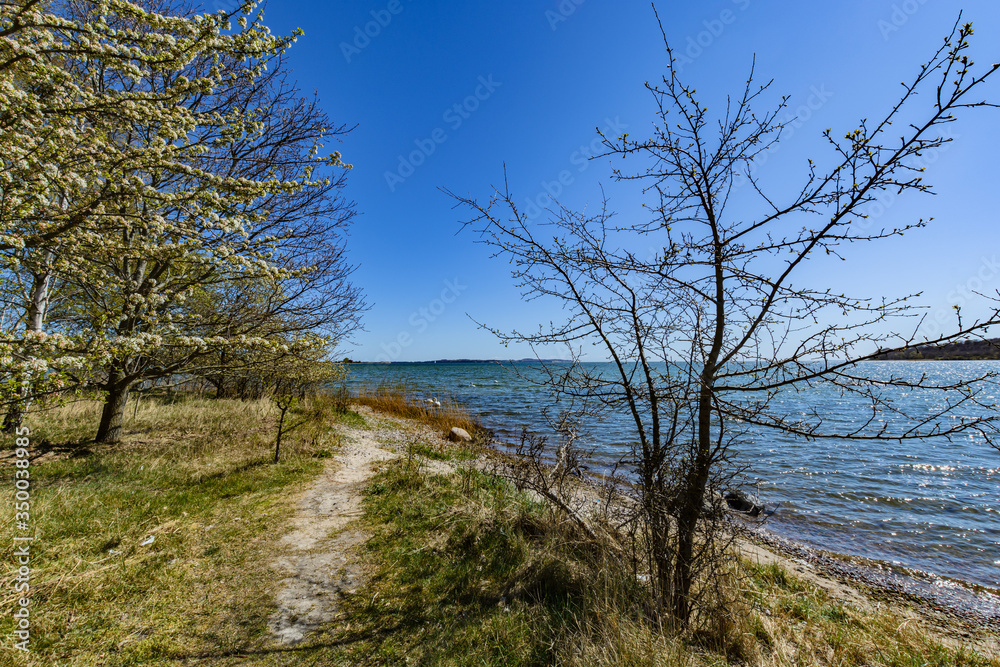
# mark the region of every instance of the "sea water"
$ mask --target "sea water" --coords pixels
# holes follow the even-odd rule
[[[779,535],[817,548],[1000,590],[1000,453],[974,433],[916,441],[875,441],[809,440],[769,431],[748,434],[733,446],[734,463],[746,467],[745,485],[769,507],[777,507],[767,527]],[[554,404],[546,389],[536,384],[540,369],[535,364],[460,363],[352,364],[348,384],[353,388],[403,380],[418,398],[455,399],[503,436],[513,438],[521,426],[552,435],[543,413]],[[815,407],[830,427],[843,432],[855,429],[872,416],[870,408],[831,384],[821,384],[806,391],[779,396],[774,407],[790,415],[805,414]],[[861,369],[871,377],[898,376],[916,379],[925,373],[931,382],[947,383],[1000,368],[1000,362],[901,361],[868,363]],[[583,423],[584,447],[593,450],[592,467],[610,466],[621,457],[635,438],[628,415],[606,415]],[[931,415],[950,395],[892,389],[894,399],[911,413]],[[887,410],[877,417],[898,432],[908,425]],[[951,420],[983,413],[962,405]]]

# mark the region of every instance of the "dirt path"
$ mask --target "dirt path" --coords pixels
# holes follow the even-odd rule
[[[269,627],[279,641],[287,645],[299,644],[312,632],[335,623],[339,596],[361,587],[366,570],[356,557],[357,549],[369,536],[349,524],[362,515],[362,492],[377,463],[405,455],[407,444],[416,441],[431,443],[443,437],[435,429],[404,420],[378,415],[361,408],[368,425],[364,428],[340,427],[345,443],[338,456],[330,460],[323,473],[301,494],[290,531],[281,538],[282,556],[274,563],[275,569],[286,575],[277,598],[277,610],[269,621]],[[749,543],[744,545],[748,557],[762,563],[777,562],[800,578],[827,591],[833,598],[856,608],[869,609],[880,604],[854,586],[854,582],[818,569],[801,558]],[[977,641],[967,622],[909,609],[907,604],[893,607],[952,647],[975,645],[987,655],[997,655],[1000,650],[995,638]],[[430,471],[446,472],[452,467],[436,461],[423,461],[421,465]]]
[[[354,550],[368,537],[361,531],[343,529],[362,514],[362,489],[373,472],[373,463],[390,459],[397,455],[385,448],[383,433],[352,428],[343,428],[345,443],[340,454],[329,462],[324,472],[302,495],[290,532],[282,538],[282,556],[275,564],[275,568],[288,574],[277,597],[278,609],[269,622],[270,629],[283,644],[300,643],[311,632],[333,620],[339,594],[355,590],[361,582],[364,573],[362,565],[354,559]]]
[[[356,550],[369,536],[349,525],[362,515],[362,493],[367,481],[374,473],[375,463],[397,458],[412,441],[431,442],[442,438],[442,434],[430,427],[375,413],[367,408],[354,406],[367,420],[364,428],[338,427],[344,438],[343,448],[336,457],[330,460],[323,473],[301,495],[291,529],[281,540],[282,555],[274,564],[275,569],[287,574],[277,598],[277,610],[269,621],[269,627],[278,640],[289,645],[300,643],[312,632],[335,621],[338,597],[357,589],[363,582],[365,571],[363,564],[356,559]],[[429,461],[424,464],[428,469],[446,465]]]

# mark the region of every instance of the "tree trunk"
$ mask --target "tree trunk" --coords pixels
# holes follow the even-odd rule
[[[675,565],[671,547],[671,530],[670,521],[665,512],[666,498],[663,494],[657,492],[658,497],[653,499],[646,518],[651,542],[651,554],[654,570],[656,590],[654,592],[659,611],[665,611],[672,608]]]
[[[34,274],[31,298],[27,311],[26,332],[41,332],[44,328],[44,324],[51,292],[52,278],[51,264],[55,256],[54,252],[48,251],[45,255],[42,270]],[[5,416],[2,429],[4,433],[14,433],[22,424],[24,416],[29,408],[31,401],[30,395],[31,391],[29,378],[25,378],[25,384],[19,389],[20,399],[11,403]]]
[[[701,374],[701,385],[698,398],[698,422],[696,436],[696,450],[693,454],[677,519],[678,552],[674,573],[673,601],[675,617],[685,625],[689,619],[691,612],[691,590],[696,570],[695,542],[697,535],[698,522],[702,513],[705,492],[710,477],[712,462],[711,436],[713,402],[715,381],[725,333],[726,313],[726,300],[723,252],[716,220],[709,210],[714,246],[715,300],[715,317],[712,345]]]
[[[7,434],[16,432],[18,428],[22,425],[25,412],[27,406],[22,401],[16,401],[10,405],[3,421],[2,432]]]
[[[120,441],[124,417],[125,408],[130,394],[131,382],[125,380],[117,371],[113,371],[109,374],[108,385],[108,393],[105,400],[101,420],[95,441],[101,443],[111,443]]]
[[[688,621],[691,613],[691,591],[696,569],[695,544],[698,524],[703,508],[705,491],[709,481],[711,462],[711,389],[706,384],[702,389],[699,401],[699,420],[697,449],[690,469],[687,473],[686,487],[682,503],[677,516],[677,559],[674,571],[673,602],[673,609],[675,617],[684,624]]]
[[[209,376],[205,378],[209,384],[213,386],[216,392],[215,397],[217,399],[227,399],[232,397],[232,391],[229,386],[228,387],[224,376]]]
[[[284,423],[287,412],[290,406],[290,402],[282,402],[279,398],[276,402],[280,411],[280,416],[275,446],[274,462],[275,466],[279,463],[280,447],[284,429]]]

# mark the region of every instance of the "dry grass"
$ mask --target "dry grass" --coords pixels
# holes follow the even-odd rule
[[[925,630],[911,617],[882,605],[860,608],[831,598],[825,591],[810,583],[793,577],[779,566],[741,563],[739,600],[743,613],[734,618],[729,636],[731,651],[741,656],[748,664],[761,666],[796,665],[823,667],[834,665],[867,665],[893,667],[996,667],[1000,662],[997,657],[980,655],[970,646],[947,646]]]
[[[412,444],[409,456],[384,467],[368,486],[364,522],[373,535],[362,556],[374,571],[368,583],[344,600],[338,617],[300,647],[282,647],[271,638],[267,626],[280,580],[271,568],[295,507],[295,494],[315,476],[338,443],[329,429],[334,419],[362,420],[352,413],[336,417],[329,398],[312,399],[297,409],[281,465],[270,465],[276,416],[269,402],[245,403],[184,397],[174,402],[144,400],[134,414],[130,405],[125,443],[107,448],[90,442],[99,406],[83,401],[29,416],[35,453],[48,441],[48,450],[33,461],[32,654],[15,654],[7,640],[0,650],[0,664],[134,665],[143,664],[256,665],[526,665],[714,667],[728,664],[761,667],[1000,667],[1000,661],[944,646],[908,620],[888,611],[851,608],[777,567],[733,562],[726,612],[680,634],[656,626],[645,605],[644,584],[548,507],[431,444]],[[420,407],[398,388],[369,398],[396,406],[393,414]],[[417,456],[456,464],[456,474],[412,463]],[[0,518],[0,542],[11,546],[14,532],[9,511]],[[0,617],[0,635],[10,638],[12,618]],[[8,572],[14,551],[8,545],[0,556]],[[12,467],[3,466],[3,485],[13,483]],[[429,412],[421,421],[441,425]],[[12,595],[0,600],[9,610]]]
[[[413,420],[441,429],[445,434],[453,427],[463,428],[475,438],[484,433],[484,428],[460,405],[450,398],[445,398],[439,408],[427,403],[425,399],[420,398],[404,382],[381,383],[376,386],[362,388],[352,401],[386,414]]]
[[[308,401],[294,416],[305,423],[288,437],[280,466],[271,464],[275,427],[274,410],[266,401],[247,403],[181,397],[176,401],[144,400],[136,413],[130,404],[124,442],[110,447],[90,442],[100,407],[94,402],[79,402],[30,415],[27,423],[32,432],[32,527],[36,538],[31,551],[31,654],[15,653],[8,641],[0,651],[0,664],[43,665],[117,665],[150,664],[190,657],[250,654],[272,645],[266,623],[273,610],[276,579],[269,566],[277,556],[276,534],[283,532],[294,508],[294,493],[321,469],[321,459],[339,446],[326,418],[316,419],[323,406]],[[11,545],[14,527],[6,511],[0,526],[1,544]],[[11,637],[11,617],[0,618],[0,636]],[[1,557],[5,565],[14,562],[12,546],[6,546]],[[14,472],[5,466],[2,483],[10,489]],[[10,609],[10,594],[1,602]]]
[[[795,579],[779,567],[753,565],[734,559],[727,582],[730,607],[680,633],[658,626],[647,611],[643,584],[548,507],[528,498],[503,481],[472,469],[449,476],[426,472],[401,460],[372,480],[365,519],[376,536],[366,545],[377,572],[366,590],[359,591],[340,630],[327,636],[329,641],[350,643],[347,664],[402,664],[407,659],[422,665],[532,665],[705,667],[727,665],[771,667],[1000,667],[1000,661],[948,646],[891,611],[848,608],[811,584]]]

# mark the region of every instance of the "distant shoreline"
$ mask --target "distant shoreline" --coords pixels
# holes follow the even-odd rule
[[[1000,338],[995,341],[985,341],[980,344],[984,347],[988,345],[989,349],[978,354],[970,351],[965,343],[939,347],[924,346],[911,348],[901,351],[881,354],[872,360],[877,361],[1000,361]],[[340,362],[349,365],[376,365],[381,366],[404,365],[459,365],[524,364],[558,364],[571,365],[574,361],[565,359],[542,359],[526,358],[524,359],[450,359],[407,361],[365,361],[346,359]],[[605,363],[603,362],[586,362],[590,363]]]
[[[933,360],[954,361],[977,361],[1000,360],[1000,339],[989,339],[991,340],[964,341],[934,346],[927,345],[911,347],[897,351],[883,353],[878,356],[876,360],[923,361]]]
[[[563,359],[545,359],[526,358],[522,359],[446,359],[423,361],[358,361],[345,359],[343,363],[355,365],[384,365],[407,364],[497,364],[524,363],[531,363],[570,364],[574,361]]]

